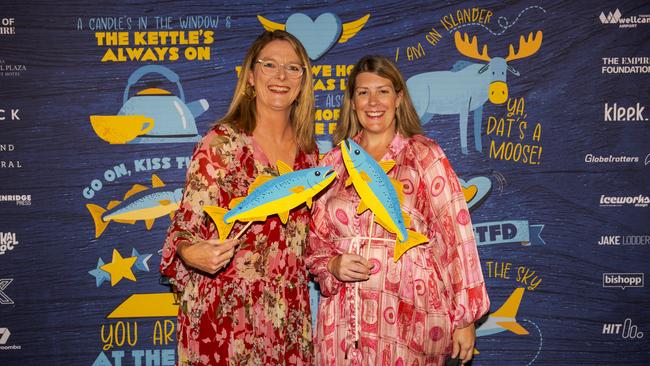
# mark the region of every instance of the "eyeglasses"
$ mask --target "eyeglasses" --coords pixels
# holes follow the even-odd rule
[[[279,64],[272,60],[263,60],[259,59],[255,62],[261,64],[261,69],[264,74],[268,76],[274,76],[278,75],[281,65],[284,69],[286,74],[289,78],[296,79],[301,77],[306,67],[302,65],[293,63],[287,64]]]

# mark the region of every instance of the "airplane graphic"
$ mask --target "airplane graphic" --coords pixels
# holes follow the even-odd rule
[[[500,308],[489,316],[486,322],[476,329],[476,337],[493,335],[508,330],[518,335],[528,335],[529,333],[526,329],[517,322],[516,317],[525,289],[523,288],[516,288],[513,292]]]

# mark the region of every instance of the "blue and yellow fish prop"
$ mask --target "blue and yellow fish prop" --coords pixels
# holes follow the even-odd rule
[[[143,220],[148,230],[152,228],[156,218],[169,214],[173,219],[173,213],[179,208],[179,204],[182,198],[183,188],[178,188],[170,191],[156,174],[152,174],[152,189],[136,183],[124,196],[123,201],[114,200],[109,202],[106,208],[93,204],[87,204],[86,206],[92,216],[95,226],[95,238],[98,238],[104,231],[111,221],[127,224],[133,224],[139,220]]]
[[[344,163],[350,177],[346,182],[346,186],[353,184],[361,200],[357,210],[357,215],[369,209],[374,213],[374,220],[385,229],[397,236],[394,254],[394,261],[398,260],[404,252],[415,246],[430,242],[426,236],[406,228],[409,224],[410,218],[401,208],[401,204],[403,187],[401,183],[388,177],[385,173],[392,169],[395,164],[395,161],[382,161],[378,163],[362,148],[350,138],[340,143]]]
[[[265,221],[268,216],[278,214],[283,224],[287,222],[290,210],[304,203],[311,209],[313,197],[331,183],[336,178],[336,173],[331,166],[311,168],[294,171],[285,163],[278,161],[277,166],[280,175],[276,177],[268,175],[258,176],[249,188],[248,195],[231,200],[229,210],[216,206],[204,206],[204,210],[213,220],[216,224],[220,240],[226,240],[233,226],[236,221],[244,222]]]

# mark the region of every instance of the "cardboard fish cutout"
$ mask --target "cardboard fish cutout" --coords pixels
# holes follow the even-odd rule
[[[230,211],[217,206],[205,206],[204,210],[213,220],[217,226],[220,240],[226,240],[233,226],[236,221],[244,222],[265,221],[268,216],[278,214],[283,224],[287,222],[290,210],[305,202],[310,209],[312,204],[312,198],[332,182],[336,178],[336,173],[332,167],[318,167],[294,171],[285,163],[278,161],[277,166],[280,175],[276,177],[270,176],[258,176],[249,188],[248,196],[236,198],[230,201]]]
[[[347,139],[340,144],[344,163],[350,177],[345,185],[353,184],[361,200],[356,214],[360,214],[369,208],[374,213],[375,221],[388,231],[397,235],[397,239],[394,254],[394,261],[398,260],[404,252],[415,246],[430,242],[426,236],[406,228],[411,220],[401,207],[402,184],[390,178],[385,174],[395,165],[395,161],[383,161],[378,163],[352,139]]]
[[[95,227],[95,237],[98,238],[104,231],[111,221],[126,224],[133,224],[140,219],[145,222],[147,230],[151,229],[154,223],[155,219],[169,214],[172,219],[174,213],[179,207],[183,192],[183,188],[171,189],[167,188],[162,180],[156,174],[152,174],[152,189],[136,183],[124,196],[123,201],[110,201],[106,208],[93,204],[87,204],[86,206],[92,216]]]

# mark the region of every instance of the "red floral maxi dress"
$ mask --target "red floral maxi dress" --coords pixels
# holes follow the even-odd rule
[[[259,174],[277,175],[251,136],[238,133],[228,126],[221,124],[209,131],[196,148],[188,170],[184,196],[167,235],[162,254],[161,271],[181,295],[177,329],[179,365],[306,365],[312,364],[311,321],[308,292],[308,275],[303,257],[309,223],[309,211],[303,206],[293,210],[285,227],[276,214],[263,222],[256,222],[243,234],[244,242],[236,250],[235,256],[225,269],[212,276],[187,268],[175,253],[180,242],[201,239],[218,239],[217,228],[201,208],[206,205],[216,205],[227,208],[231,199],[248,195],[248,187]],[[308,155],[300,150],[295,159],[294,170],[312,167],[317,163],[317,153]],[[236,222],[229,237],[234,237],[245,225]]]
[[[358,365],[407,366],[442,365],[445,357],[451,353],[452,330],[470,325],[489,310],[489,302],[480,265],[470,217],[459,182],[441,148],[433,141],[421,135],[406,138],[396,135],[382,160],[394,160],[396,164],[388,175],[402,183],[404,196],[402,207],[411,217],[410,228],[429,237],[431,242],[410,249],[395,263],[393,259],[395,236],[373,222],[373,214],[368,210],[358,215],[359,196],[352,185],[345,187],[347,175],[339,148],[334,149],[323,158],[320,165],[332,165],[337,171],[337,181],[314,203],[307,260],[308,267],[319,283],[322,292],[314,347],[317,365]],[[369,281],[350,283],[339,282],[327,269],[327,263],[334,255],[351,252],[365,256],[373,265]]]

